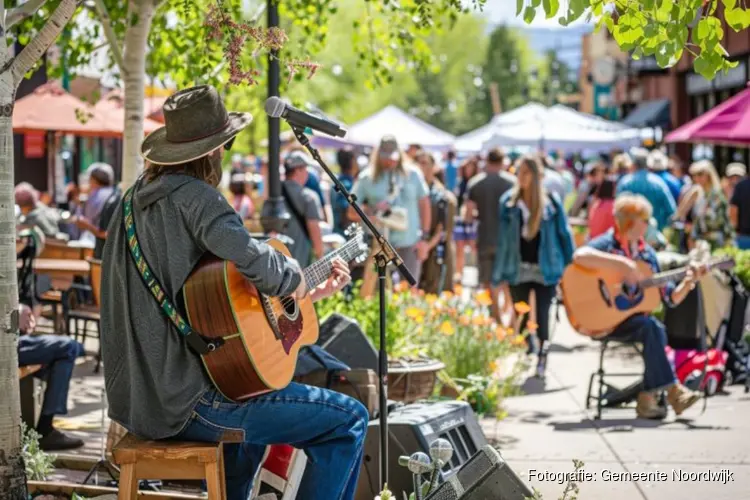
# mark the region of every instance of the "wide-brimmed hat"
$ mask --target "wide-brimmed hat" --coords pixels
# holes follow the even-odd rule
[[[232,112],[227,111],[216,89],[208,84],[178,91],[167,99],[163,107],[165,126],[154,131],[143,140],[141,147],[141,154],[150,163],[162,165],[174,165],[194,160],[206,155],[230,141],[234,136],[252,122],[252,115],[248,113]]]

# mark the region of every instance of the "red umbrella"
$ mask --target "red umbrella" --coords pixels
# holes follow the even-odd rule
[[[750,145],[750,87],[694,119],[671,132],[665,137],[665,142],[710,143],[746,146]]]
[[[16,101],[13,112],[12,123],[14,133],[18,133],[51,131],[82,136],[105,137],[120,137],[122,133],[122,121],[118,124],[108,117],[63,89],[55,82],[49,82],[37,88],[30,94]]]
[[[110,93],[95,104],[95,109],[104,114],[110,119],[119,123],[121,128],[124,127],[125,112],[123,100],[118,97],[114,96]],[[144,118],[144,133],[149,134],[155,130],[162,127],[164,124],[149,118]],[[145,110],[148,115],[148,110]]]

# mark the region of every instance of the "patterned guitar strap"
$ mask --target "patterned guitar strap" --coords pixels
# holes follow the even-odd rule
[[[164,313],[193,350],[202,356],[214,351],[224,343],[222,339],[205,337],[193,330],[170,300],[149,266],[143,254],[137,237],[133,212],[132,197],[143,179],[139,178],[136,182],[125,194],[123,198],[123,221],[127,236],[128,246],[135,265],[144,283]]]

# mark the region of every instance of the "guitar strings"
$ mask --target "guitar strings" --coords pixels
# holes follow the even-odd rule
[[[330,264],[334,258],[347,253],[351,248],[349,247],[354,247],[356,242],[358,245],[358,238],[356,237],[350,240],[339,249],[336,251],[331,253],[303,270],[303,274],[307,274],[309,272],[317,274],[324,264],[326,265],[326,272],[328,272],[330,268]],[[287,296],[279,300],[284,307],[294,304],[297,301],[293,297]]]

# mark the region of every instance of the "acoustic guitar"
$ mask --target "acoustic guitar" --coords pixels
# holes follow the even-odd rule
[[[650,313],[657,309],[661,301],[661,294],[659,288],[670,282],[679,283],[685,276],[689,267],[683,267],[654,274],[646,262],[638,261],[637,266],[644,278],[634,287],[622,282],[620,274],[609,270],[594,270],[575,264],[569,265],[563,275],[561,286],[564,304],[570,324],[580,333],[587,336],[596,337],[604,336],[629,317],[641,313]],[[729,269],[736,265],[731,257],[710,260],[707,264],[709,268]]]
[[[271,391],[285,388],[292,379],[300,349],[317,341],[319,330],[318,319],[310,296],[300,300],[289,297],[269,297],[259,293],[255,286],[237,270],[234,264],[206,254],[191,274],[182,289],[188,321],[193,329],[205,336],[224,339],[224,345],[207,355],[202,356],[203,363],[216,388],[228,399],[240,401]],[[332,260],[339,256],[347,263],[364,257],[367,251],[361,226],[348,229],[348,240],[343,245],[303,270],[308,290],[312,290],[332,276]],[[276,250],[288,256],[290,252],[284,244],[274,238],[267,242]]]

